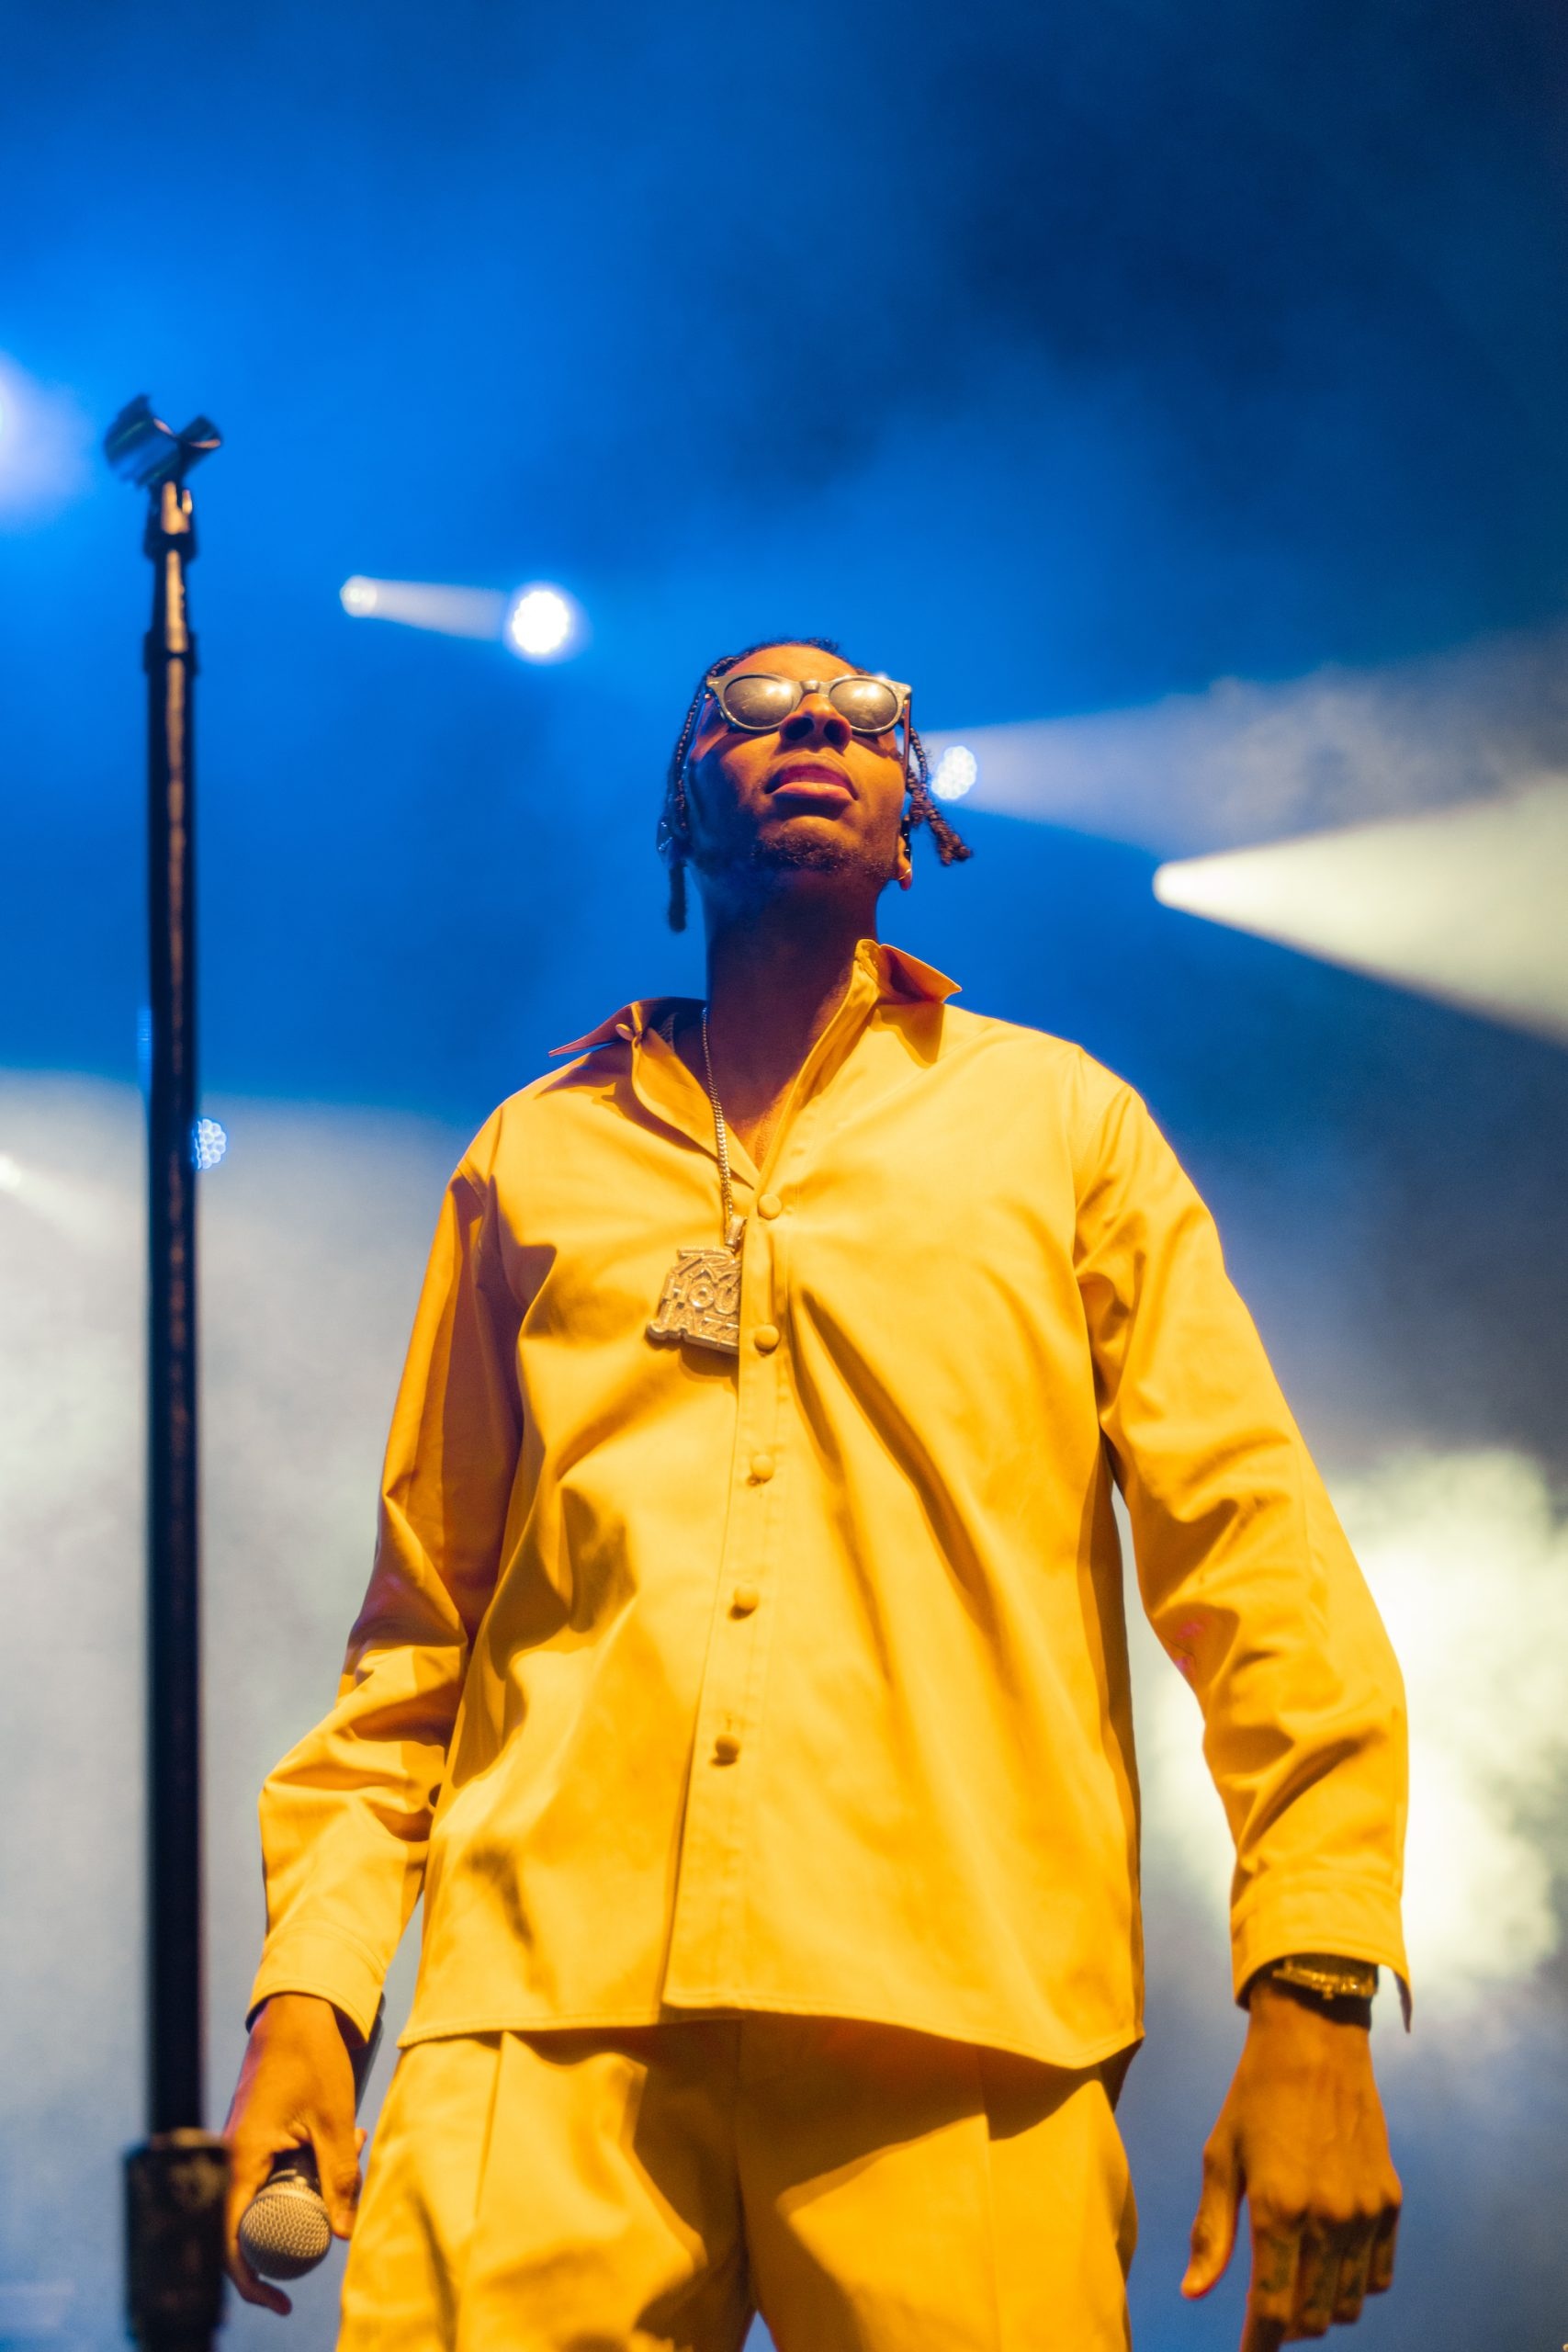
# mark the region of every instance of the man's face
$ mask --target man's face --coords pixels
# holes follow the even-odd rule
[[[732,728],[713,698],[706,698],[691,749],[687,791],[692,865],[707,884],[748,896],[760,883],[815,876],[869,889],[872,899],[889,879],[908,872],[908,857],[899,834],[904,796],[903,757],[897,729],[873,738],[856,734],[821,692],[810,693],[776,729],[759,734]],[[736,671],[761,671],[826,684],[838,676],[857,674],[852,664],[811,647],[780,643],[748,657]]]

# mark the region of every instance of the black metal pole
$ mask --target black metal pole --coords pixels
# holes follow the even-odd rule
[[[197,1110],[193,712],[196,648],[188,622],[186,571],[196,552],[194,507],[184,473],[218,438],[204,419],[177,437],[157,423],[143,399],[121,413],[106,444],[112,461],[151,493],[143,547],[154,568],[152,621],[144,644],[149,699],[147,821],[151,1064],[148,1111],[149,1300],[148,1417],[148,2142],[127,2158],[128,2320],[133,2337],[150,2352],[205,2352],[221,2318],[226,2150],[203,2126],[203,1984],[195,1117]]]
[[[186,569],[197,552],[191,492],[166,480],[155,493],[143,546],[154,567],[152,620],[144,650],[149,689],[147,832],[151,1065],[148,1103],[149,1315],[148,1399],[149,1919],[149,2125],[153,2135],[200,2123],[204,2110],[201,1876],[201,1794],[195,1121],[197,1091],[193,695],[197,654],[187,618]]]

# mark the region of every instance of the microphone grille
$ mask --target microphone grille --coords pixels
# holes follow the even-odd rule
[[[262,2278],[276,2282],[298,2278],[317,2267],[325,2257],[333,2238],[325,2206],[315,2188],[295,2177],[286,2176],[264,2187],[252,2200],[242,2218],[238,2233],[239,2245],[251,2267]]]

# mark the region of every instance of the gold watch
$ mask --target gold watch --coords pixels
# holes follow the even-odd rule
[[[1376,1964],[1320,1953],[1292,1955],[1268,1964],[1258,1972],[1259,1975],[1313,1996],[1325,2005],[1344,2000],[1370,2003],[1379,1988],[1379,1971]]]

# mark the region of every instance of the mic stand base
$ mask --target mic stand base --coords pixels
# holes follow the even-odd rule
[[[126,2157],[127,2319],[130,2336],[146,2352],[207,2352],[221,2319],[224,2284],[224,2222],[229,2177],[228,2149],[218,2136],[193,2129],[157,2134]]]

